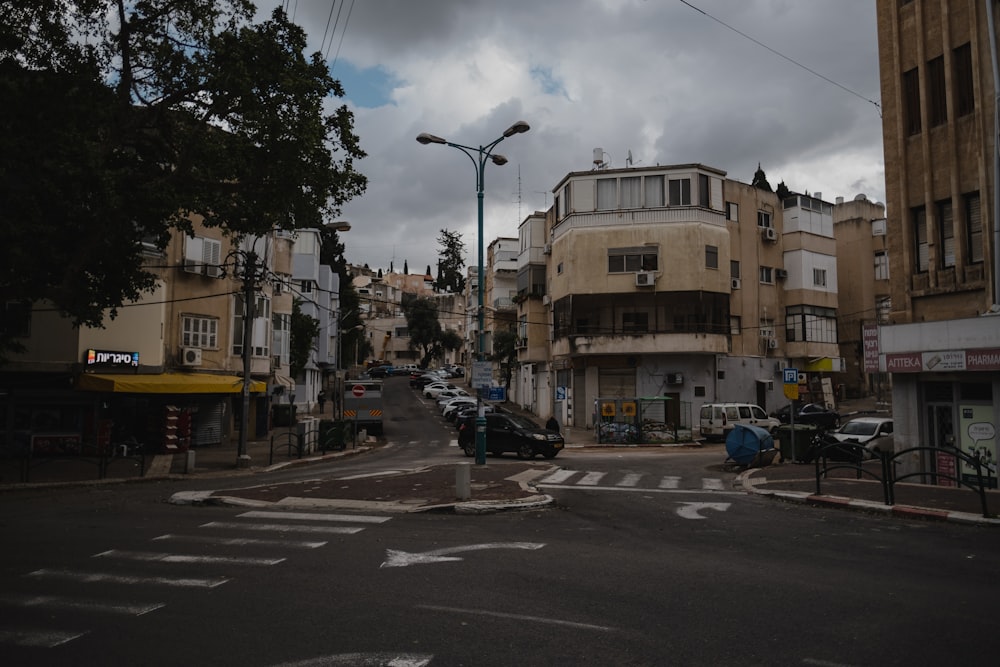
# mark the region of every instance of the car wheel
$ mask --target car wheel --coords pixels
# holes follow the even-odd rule
[[[474,443],[466,443],[463,447],[463,453],[468,457],[474,457],[476,452],[476,448]]]
[[[558,453],[558,450],[551,449],[543,454],[544,458],[547,459],[551,459],[556,457]]]
[[[535,457],[536,453],[533,447],[530,443],[525,443],[518,446],[518,448],[516,452],[519,459],[531,460]]]

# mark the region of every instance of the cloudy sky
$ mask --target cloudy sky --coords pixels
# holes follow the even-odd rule
[[[425,131],[471,147],[489,143],[519,119],[529,123],[531,131],[504,140],[496,150],[510,160],[504,167],[486,166],[485,242],[500,236],[516,237],[518,224],[529,214],[552,205],[552,189],[567,172],[591,170],[596,147],[612,168],[624,168],[630,151],[634,167],[698,162],[726,171],[730,178],[749,183],[759,162],[773,187],[782,181],[793,190],[849,199],[860,193],[884,202],[884,180],[874,0],[270,0],[257,0],[262,12],[280,5],[310,34],[310,50],[326,54],[335,77],[342,80],[366,157],[357,166],[370,179],[367,194],[344,207],[343,216],[354,228],[343,236],[348,262],[401,271],[405,260],[411,274],[437,265],[440,229],[462,232],[470,266],[477,262],[476,171],[471,160],[452,147],[418,144],[414,137]]]

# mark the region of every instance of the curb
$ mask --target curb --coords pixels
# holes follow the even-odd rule
[[[847,497],[794,491],[772,490],[759,488],[757,484],[767,484],[766,480],[761,483],[751,478],[763,469],[752,469],[740,473],[734,482],[750,494],[775,498],[782,501],[883,514],[894,517],[952,522],[965,525],[994,526],[1000,527],[1000,518],[990,518],[966,512],[944,510],[908,505],[887,505],[879,502],[855,499]],[[810,481],[808,480],[782,480],[786,481]]]

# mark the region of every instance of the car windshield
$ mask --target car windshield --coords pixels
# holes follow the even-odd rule
[[[540,428],[536,423],[525,417],[518,415],[510,415],[509,417],[510,421],[516,425],[521,428],[528,429],[538,429]]]
[[[849,435],[873,435],[876,431],[878,427],[878,423],[869,422],[853,421],[845,424],[841,427],[840,432]]]

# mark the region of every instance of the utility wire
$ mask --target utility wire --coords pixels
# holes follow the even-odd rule
[[[714,16],[695,6],[686,0],[678,0],[683,4],[700,13],[730,30],[738,34],[761,47],[829,83],[840,88],[846,92],[874,105],[878,112],[880,117],[882,117],[882,110],[879,103],[845,86],[780,52],[747,34],[728,24]]]

